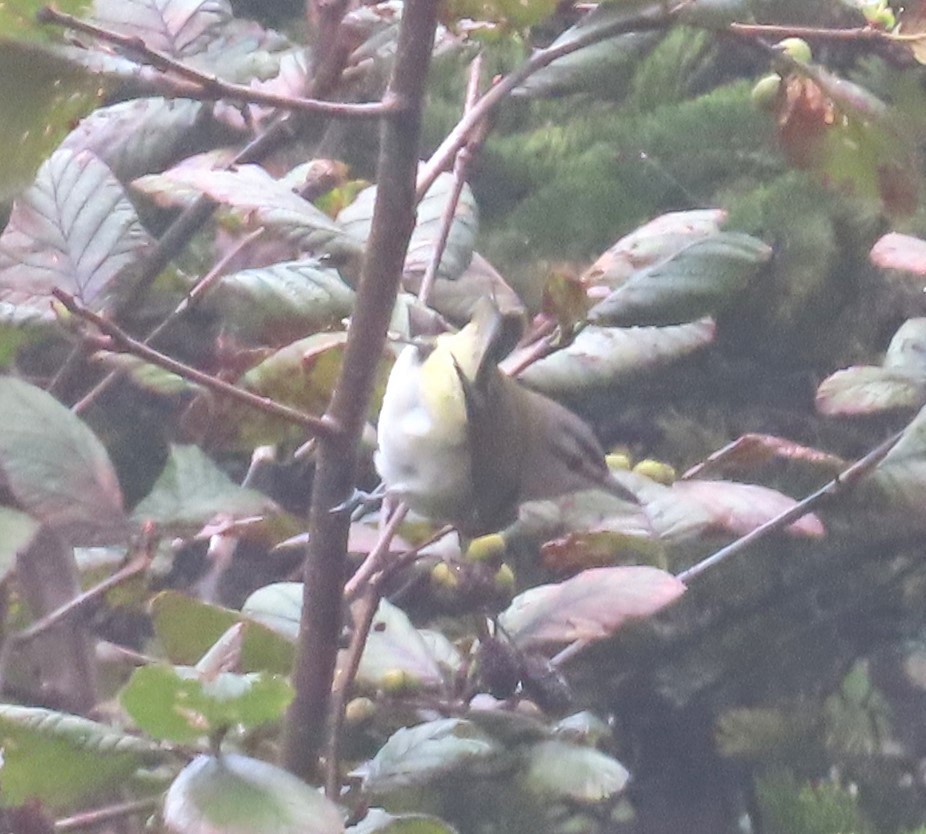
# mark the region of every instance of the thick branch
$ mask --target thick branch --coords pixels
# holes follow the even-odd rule
[[[387,328],[397,293],[408,244],[415,221],[415,188],[423,93],[433,47],[437,0],[407,0],[400,27],[394,72],[383,101],[404,101],[406,110],[383,124],[377,179],[377,197],[369,240],[366,248],[356,306],[351,320],[342,370],[326,417],[344,429],[340,436],[320,438],[310,514],[310,540],[305,569],[303,612],[293,676],[296,695],[287,717],[284,754],[285,766],[305,777],[313,771],[325,737],[342,617],[342,599],[347,568],[346,551],[350,515],[335,510],[353,491],[360,437],[371,397],[376,367],[383,350]]]

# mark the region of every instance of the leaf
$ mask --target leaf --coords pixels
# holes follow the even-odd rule
[[[229,628],[237,623],[245,623],[240,663],[241,670],[245,672],[263,671],[284,674],[290,673],[294,652],[293,644],[263,624],[235,611],[199,601],[175,591],[163,591],[151,601],[151,615],[155,633],[167,657],[174,663],[188,665],[195,664]]]
[[[122,495],[117,477],[104,447],[85,424],[49,394],[25,382],[8,376],[0,378],[0,476],[23,510],[53,528],[72,546],[87,546],[125,542],[129,527],[122,506]]]
[[[449,202],[454,185],[454,177],[448,173],[441,173],[418,205],[416,224],[410,240],[403,273],[406,290],[415,291],[431,259],[438,240],[445,210]],[[446,244],[437,273],[437,278],[454,281],[460,276],[470,263],[478,225],[478,214],[475,199],[468,185],[465,185],[457,205]],[[369,235],[376,196],[376,186],[371,186],[358,194],[354,202],[339,213],[338,221],[346,232],[355,239],[365,241]]]
[[[524,371],[519,378],[530,387],[551,396],[579,395],[597,389],[614,387],[652,373],[705,347],[714,340],[715,324],[711,319],[687,324],[660,328],[652,327],[619,329],[590,326],[583,329],[568,346],[536,362]]]
[[[6,300],[11,301],[46,296],[56,287],[72,293],[85,303],[100,306],[98,299],[116,289],[118,279],[137,263],[151,242],[121,186],[105,164],[88,151],[58,150],[42,165],[33,184],[15,201],[9,222],[0,239],[0,287],[7,289]]]
[[[385,599],[381,599],[361,658],[357,674],[357,683],[374,689],[382,685],[384,676],[396,669],[409,674],[419,688],[439,688],[446,683],[444,674],[429,645],[402,610]]]
[[[477,21],[480,28],[498,27],[505,31],[525,29],[538,23],[550,15],[556,9],[556,3],[551,0],[531,0],[525,3],[518,0],[452,0],[445,6],[442,16],[456,22],[464,20]]]
[[[105,92],[97,80],[51,49],[34,44],[8,39],[16,25],[8,19],[16,14],[12,7],[39,6],[44,4],[21,1],[17,3],[7,2],[0,5],[0,33],[8,37],[0,37],[0,76],[4,81],[0,89],[0,145],[4,150],[0,162],[0,201],[5,202],[30,183],[40,165],[53,151],[77,118],[92,110]],[[41,31],[48,32],[50,27],[41,27]],[[71,2],[68,6],[84,4]]]
[[[177,397],[184,394],[193,394],[202,390],[201,386],[158,366],[153,365],[138,357],[129,354],[98,351],[91,357],[92,361],[101,364],[104,368],[126,376],[133,384],[150,393],[166,397]]]
[[[346,834],[457,834],[455,829],[447,823],[439,818],[424,814],[407,814],[393,815],[379,808],[371,808],[360,822],[346,829]]]
[[[527,766],[522,781],[528,790],[546,801],[569,800],[582,803],[593,804],[609,799],[623,791],[631,775],[618,761],[593,748],[556,740],[547,740],[534,745],[527,753]]]
[[[92,152],[109,167],[115,177],[125,184],[150,172],[163,170],[182,156],[210,146],[216,138],[214,125],[204,117],[204,104],[195,101],[150,97],[123,101],[99,108],[81,120],[59,146],[76,153],[85,150]]]
[[[900,409],[917,409],[926,403],[926,375],[870,366],[854,366],[836,372],[822,382],[817,390],[815,401],[818,412],[828,416],[845,415],[849,416],[870,414]]]
[[[204,194],[227,208],[247,223],[266,227],[288,241],[310,251],[358,254],[362,245],[322,211],[298,195],[285,183],[273,178],[266,170],[254,164],[238,165],[232,170],[212,170],[193,165],[188,161],[163,173],[144,176],[134,181],[133,186],[157,200],[160,204],[169,206],[188,203],[190,194]]]
[[[216,314],[223,323],[223,328],[246,343],[276,346],[286,345],[294,340],[339,324],[353,309],[354,294],[333,268],[323,266],[318,260],[309,260],[277,263],[267,267],[245,270],[225,276],[212,288],[199,305],[201,309]]]
[[[888,212],[902,214],[912,213],[918,203],[920,183],[915,142],[906,129],[902,119],[870,92],[817,66],[807,64],[785,78],[775,104],[779,142],[787,158],[794,166],[811,172],[828,187],[860,196],[880,199]]]
[[[926,318],[912,318],[905,321],[896,332],[892,338],[887,350],[883,363],[885,369],[926,375]]]
[[[636,273],[590,310],[588,318],[591,323],[622,326],[645,325],[671,325],[693,321],[707,315],[715,315],[729,307],[748,286],[771,257],[772,249],[757,239],[741,233],[721,232],[709,237],[694,241],[667,260]]]
[[[41,526],[40,522],[25,513],[10,507],[0,506],[0,582],[4,581],[15,567],[16,559],[18,553],[25,550],[31,542]]]
[[[726,212],[720,209],[700,209],[666,213],[650,221],[619,240],[598,258],[595,262],[582,276],[582,281],[596,295],[608,288],[613,289],[622,284],[634,273],[669,259],[694,241],[712,236],[720,232],[720,225],[726,218]]]
[[[710,539],[717,536],[731,538],[745,535],[764,523],[793,508],[796,503],[793,499],[775,490],[758,485],[716,480],[677,481],[668,488],[658,484],[650,484],[649,493],[642,496],[645,508],[655,528],[665,541],[674,544]],[[807,514],[784,529],[787,534],[798,537],[819,538],[826,533],[817,515]]]
[[[926,442],[926,408],[922,408],[904,430],[901,438],[856,492],[856,500],[867,509],[873,506],[879,513],[878,522],[889,525],[892,535],[902,535],[908,531],[918,531],[923,528],[922,521],[926,516]]]
[[[38,22],[38,12],[47,4],[42,0],[10,0],[0,4],[0,31],[8,38],[36,40],[46,40],[54,37],[55,30]],[[55,6],[62,12],[80,16],[83,11],[90,7],[92,0],[63,0]],[[8,48],[5,43],[0,52]]]
[[[686,587],[670,574],[656,568],[645,566],[627,567],[607,567],[590,569],[560,583],[535,587],[517,596],[499,618],[500,624],[520,648],[526,650],[581,640],[603,639],[613,634],[629,619],[648,617],[678,599]]]
[[[231,754],[219,757],[199,756],[183,769],[173,782],[164,800],[163,818],[166,829],[173,834],[326,834],[340,834],[344,829],[339,809],[317,790],[281,768],[243,755]]]
[[[184,446],[172,444],[167,464],[150,492],[135,508],[133,517],[141,522],[152,521],[169,529],[181,530],[200,527],[218,514],[234,516],[262,514],[275,511],[276,507],[273,501],[263,494],[236,484],[198,447],[191,445]]]
[[[904,270],[922,276],[926,276],[926,241],[912,236],[894,232],[882,236],[875,244],[871,250],[869,256],[871,261],[874,265],[882,268]]]
[[[0,748],[3,754],[0,769],[3,789],[0,795],[0,804],[9,808],[35,799],[55,810],[64,810],[87,805],[92,798],[111,792],[115,786],[144,764],[156,761],[162,757],[156,746],[149,742],[77,716],[40,708],[0,704]]]
[[[426,785],[437,779],[470,770],[474,765],[484,765],[498,759],[503,752],[495,742],[470,721],[458,718],[445,718],[397,730],[384,744],[373,759],[356,772],[363,777],[363,787],[368,793],[381,794],[408,787]]]
[[[657,563],[664,559],[664,550],[642,508],[601,490],[586,490],[548,500],[527,502],[521,505],[517,523],[506,533],[506,538],[525,536],[530,539],[542,541],[541,556],[546,567],[561,574],[587,568],[614,564],[643,556],[646,562]]]
[[[594,91],[607,82],[609,90],[625,75],[629,77],[642,57],[661,39],[661,33],[634,32],[619,35],[579,49],[559,58],[530,76],[513,91],[515,96],[548,97],[583,91]],[[578,38],[617,24],[657,5],[646,0],[630,2],[603,3],[580,19],[578,23],[559,35],[550,46],[555,48],[570,44]]]
[[[175,58],[184,58],[203,51],[232,17],[231,6],[223,0],[95,0],[93,21],[106,29],[140,38],[148,48],[154,49]]]
[[[120,703],[139,728],[155,738],[185,744],[192,744],[225,728],[240,726],[250,729],[281,718],[292,698],[292,689],[284,676],[265,673],[236,674],[223,671],[208,680],[193,667],[174,667],[156,664],[136,669],[120,694]]]
[[[297,639],[301,617],[304,587],[302,582],[278,582],[259,588],[250,595],[242,606],[241,613],[294,643]]]

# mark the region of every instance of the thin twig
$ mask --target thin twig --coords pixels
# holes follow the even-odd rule
[[[17,644],[29,642],[64,621],[79,614],[112,589],[145,572],[151,561],[152,553],[143,553],[105,579],[34,622],[29,626],[11,635],[10,640]]]
[[[407,514],[409,508],[404,504],[400,504],[395,510],[382,530],[375,545],[359,567],[345,585],[344,594],[346,600],[350,601],[356,598],[376,573],[381,569],[384,558],[388,554],[393,537]]]
[[[890,42],[898,40],[897,36],[883,30],[868,26],[850,28],[836,29],[802,26],[733,23],[728,26],[729,31],[734,34],[752,37],[772,37],[777,38],[794,37],[835,41],[879,41]]]
[[[134,339],[111,321],[80,304],[72,295],[56,288],[51,294],[72,314],[94,325],[112,341],[106,347],[115,351],[132,354],[152,364],[198,384],[222,396],[227,397],[254,409],[304,427],[320,437],[334,438],[342,433],[336,422],[330,417],[316,417],[286,406],[266,397],[259,396],[172,358]]]
[[[124,49],[139,61],[167,73],[173,73],[195,86],[191,88],[175,89],[175,93],[191,98],[212,101],[222,99],[283,109],[292,112],[308,113],[337,118],[376,119],[395,114],[403,108],[401,99],[385,99],[381,102],[363,103],[347,103],[290,96],[269,92],[248,86],[223,81],[216,76],[207,74],[146,45],[142,38],[113,31],[82,20],[72,15],[61,12],[51,6],[46,6],[36,16],[40,22],[61,25],[90,35]],[[195,94],[198,87],[200,94]]]
[[[466,172],[478,141],[474,133],[470,135],[467,141],[455,156],[453,171],[453,190],[443,210],[438,238],[418,291],[418,300],[423,306],[427,306],[446,246],[466,180]],[[471,63],[464,103],[464,114],[475,106],[478,97],[482,63],[482,53],[478,53]]]
[[[184,313],[198,303],[201,299],[217,282],[223,275],[228,263],[248,245],[265,231],[261,226],[246,235],[227,253],[192,287],[184,298],[166,318],[151,331],[142,343],[148,346]],[[126,373],[122,368],[111,371],[72,407],[73,413],[80,414],[87,408],[116,381]]]
[[[755,542],[773,532],[781,530],[806,515],[825,500],[852,488],[882,461],[904,436],[904,430],[891,436],[822,487],[787,510],[691,567],[678,574],[677,578],[687,584],[711,568],[742,551]]]
[[[143,799],[135,800],[103,807],[90,811],[83,812],[55,821],[54,826],[56,832],[64,832],[99,827],[106,823],[116,821],[129,816],[152,813],[161,802],[161,797],[149,797]]]
[[[353,633],[333,688],[331,709],[332,713],[331,725],[326,752],[325,777],[326,794],[331,799],[337,799],[340,792],[340,760],[339,749],[347,702],[360,665],[363,653],[381,597],[380,582],[372,581],[365,584],[363,593],[354,612]]]
[[[649,9],[616,21],[611,25],[591,30],[569,42],[537,51],[518,68],[493,86],[461,119],[422,167],[417,180],[417,200],[421,200],[441,172],[445,170],[476,127],[519,85],[531,75],[556,60],[587,46],[629,31],[640,31],[666,28],[672,23],[679,10],[687,6],[687,1],[668,8]]]

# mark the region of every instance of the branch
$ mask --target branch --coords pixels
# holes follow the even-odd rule
[[[444,208],[438,238],[418,291],[418,300],[422,305],[427,306],[437,273],[443,256],[466,180],[466,171],[473,154],[481,138],[473,134],[455,156],[453,170],[453,187],[451,195]],[[478,53],[471,64],[464,105],[464,114],[475,105],[479,91],[479,82],[482,65],[482,53]]]
[[[438,0],[406,0],[399,31],[395,65],[384,101],[399,100],[406,104],[402,112],[383,123],[377,178],[377,198],[341,372],[325,418],[344,430],[340,435],[320,436],[309,523],[310,537],[305,568],[303,609],[292,680],[296,691],[285,725],[283,759],[286,767],[304,778],[312,773],[325,738],[341,625],[349,514],[335,511],[353,491],[361,434],[372,393],[376,368],[385,344],[385,338],[415,220],[415,189],[424,87],[433,48]]]
[[[51,294],[71,313],[81,319],[90,322],[112,341],[107,347],[118,352],[134,355],[148,362],[202,386],[218,394],[232,399],[256,410],[304,427],[319,437],[335,438],[341,433],[337,423],[326,417],[319,418],[278,403],[270,398],[259,396],[183,363],[155,350],[130,336],[110,320],[90,310],[76,300],[74,296],[59,289],[54,289]]]
[[[180,85],[166,74],[162,82],[167,86],[165,92],[170,95],[198,100],[213,101],[221,99],[284,109],[293,112],[317,114],[337,118],[378,119],[396,112],[403,104],[399,101],[390,101],[367,103],[346,103],[290,96],[265,91],[245,85],[222,81],[217,76],[204,73],[155,49],[148,47],[140,37],[120,33],[86,22],[72,15],[61,12],[50,5],[38,11],[37,18],[40,22],[58,24],[93,36],[101,40],[118,46],[132,55],[138,62],[147,64],[166,73],[174,73],[189,84]]]
[[[421,200],[441,172],[445,170],[476,127],[519,85],[531,75],[554,61],[579,49],[626,32],[666,28],[672,24],[677,12],[688,3],[683,2],[668,8],[649,9],[637,15],[623,18],[608,26],[580,35],[570,42],[537,51],[519,68],[504,78],[493,87],[466,113],[424,165],[418,177],[417,188],[417,200]]]
[[[897,41],[898,37],[887,32],[870,26],[838,29],[798,26],[733,23],[728,26],[728,30],[734,34],[750,37],[772,37],[776,38],[795,37],[835,41],[852,41],[859,42],[870,41],[893,42]]]
[[[691,567],[677,575],[678,579],[687,584],[710,568],[741,552],[756,541],[774,532],[782,530],[811,511],[826,500],[852,488],[881,462],[903,437],[905,429],[890,437],[819,489],[786,511],[764,523],[750,532]]]

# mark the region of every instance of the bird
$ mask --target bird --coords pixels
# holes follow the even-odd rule
[[[501,530],[516,520],[518,507],[524,502],[547,499],[580,490],[602,489],[626,501],[637,503],[635,495],[611,477],[602,447],[585,420],[554,400],[529,389],[500,370],[497,363],[514,346],[520,334],[520,321],[502,314],[488,296],[477,303],[471,321],[458,332],[441,334],[434,341],[409,343],[400,351],[388,378],[378,420],[375,465],[388,493],[417,513],[435,522],[453,524],[462,534],[474,537]]]

